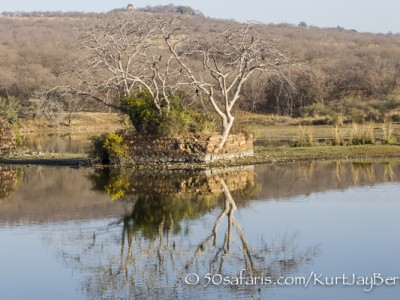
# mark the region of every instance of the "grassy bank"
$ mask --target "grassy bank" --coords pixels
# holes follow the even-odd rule
[[[370,124],[374,137],[374,144],[364,145],[352,145],[347,141],[341,146],[332,146],[332,142],[335,126],[331,125],[303,125],[308,123],[312,124],[315,120],[301,119],[292,119],[283,117],[269,116],[244,113],[238,115],[236,127],[253,134],[255,141],[255,156],[233,161],[223,161],[210,164],[185,164],[138,166],[140,168],[159,168],[180,169],[207,168],[211,166],[220,167],[235,165],[242,165],[266,163],[281,163],[305,161],[326,160],[385,160],[400,159],[400,145],[386,145],[382,142],[383,132],[383,124]],[[28,128],[35,142],[40,142],[40,134],[51,132],[59,133],[59,130],[68,130],[75,134],[73,141],[78,143],[87,140],[87,135],[81,140],[75,138],[76,133],[84,131],[90,131],[94,133],[103,132],[109,132],[122,127],[119,114],[97,113],[76,113],[70,126],[65,128],[46,126],[42,123],[23,123],[22,128]],[[89,164],[91,162],[84,153],[54,153],[48,149],[54,147],[43,142],[43,152],[23,151],[0,159],[0,163],[7,164],[14,164],[67,165],[76,166]],[[292,147],[299,138],[302,128],[306,128],[311,134],[314,141],[312,147]],[[352,136],[352,124],[345,124],[337,128],[342,139],[347,140]],[[393,124],[392,136],[398,142],[400,138],[400,124]]]
[[[20,131],[25,134],[33,132],[36,133],[68,133],[81,134],[95,132],[95,133],[102,132],[107,132],[117,130],[123,128],[120,114],[116,113],[105,113],[83,112],[78,113],[73,113],[71,117],[71,122],[69,123],[66,116],[64,117],[64,121],[58,123],[47,121],[43,119],[27,120],[21,120]]]
[[[346,141],[352,138],[355,134],[355,129],[354,124],[350,123],[338,125],[315,125],[321,120],[318,118],[294,118],[282,117],[271,115],[265,115],[245,113],[240,113],[237,118],[236,131],[245,131],[253,134],[256,145],[269,146],[287,145],[290,146],[294,145],[299,138],[301,131],[310,133],[316,145],[329,145],[333,139],[338,137]],[[387,127],[390,126],[390,133],[394,141],[400,142],[400,123],[369,123],[364,125],[358,124],[360,130],[365,125],[370,128],[374,137],[378,144],[382,142],[387,134]]]
[[[33,165],[56,166],[86,166],[91,164],[91,159],[86,156],[81,154],[67,153],[59,154],[61,153],[35,155],[31,154],[23,154],[15,153],[11,155],[0,156],[0,164],[15,165]]]
[[[302,161],[325,160],[372,160],[377,159],[381,160],[390,159],[400,159],[400,146],[394,145],[358,145],[356,146],[326,146],[304,147],[257,147],[255,158],[260,161],[271,162],[289,162]]]

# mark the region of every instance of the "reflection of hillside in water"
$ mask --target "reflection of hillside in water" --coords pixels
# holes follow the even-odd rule
[[[261,189],[255,198],[260,199],[276,199],[293,197],[331,190],[341,190],[359,186],[365,186],[400,181],[400,165],[398,162],[378,163],[354,162],[313,162],[311,163],[276,165],[261,165],[255,167],[256,178],[255,182],[261,186]]]
[[[0,166],[0,222],[30,222],[63,221],[74,219],[84,219],[103,218],[109,216],[121,216],[126,209],[125,204],[131,210],[133,200],[144,211],[152,211],[156,223],[165,215],[170,213],[195,218],[221,204],[223,189],[218,178],[223,178],[239,207],[245,205],[248,200],[257,199],[275,199],[295,197],[323,191],[400,181],[400,164],[395,162],[379,164],[347,162],[316,162],[312,163],[275,165],[260,165],[250,168],[231,170],[200,172],[178,172],[173,174],[133,172],[128,170],[55,168],[47,167],[20,167]],[[109,196],[114,199],[124,198],[124,201],[110,201]],[[165,212],[158,206],[169,208]],[[140,212],[139,216],[148,215]],[[169,206],[164,204],[176,202]],[[107,193],[99,194],[99,191]],[[153,212],[158,212],[158,216]]]
[[[16,189],[17,187],[18,181],[23,175],[22,169],[20,169],[12,167],[4,166],[0,166],[0,203],[6,198],[10,196]]]
[[[4,195],[7,197],[0,200],[0,224],[4,222],[9,223],[25,223],[55,221],[67,221],[77,219],[90,219],[103,218],[111,216],[120,216],[125,211],[122,203],[114,203],[109,201],[109,197],[101,195],[91,190],[91,184],[87,179],[90,169],[82,169],[43,167],[27,167],[9,168],[1,167],[0,172],[0,184],[5,191],[9,191],[13,190],[13,193],[8,192]],[[16,184],[16,178],[18,178],[18,184]]]

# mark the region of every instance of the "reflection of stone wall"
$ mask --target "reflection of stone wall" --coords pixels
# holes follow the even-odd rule
[[[134,173],[129,175],[127,174],[120,174],[121,178],[129,178],[130,187],[134,194],[138,193],[139,194],[185,194],[198,195],[219,194],[223,192],[223,187],[221,184],[221,179],[224,179],[228,188],[231,192],[244,189],[249,186],[254,186],[254,166],[246,166],[244,167],[232,167],[232,168],[209,171],[204,171],[197,174],[172,174],[168,175],[152,174],[142,174]]]
[[[242,134],[230,135],[223,149],[216,151],[221,138],[219,135],[203,137],[198,136],[194,137],[158,137],[160,138],[132,136],[128,138],[129,154],[128,164],[143,163],[177,163],[200,162],[210,162],[218,160],[230,159],[254,155],[252,137],[247,138]]]
[[[223,187],[221,184],[221,179],[225,179],[224,180],[229,190],[229,191],[233,192],[237,190],[245,189],[249,185],[254,187],[254,166],[248,166],[244,167],[238,167],[220,170],[223,172],[218,173],[214,172],[218,170],[216,170],[207,175],[207,184],[210,192],[214,194],[215,193],[223,193]]]
[[[13,149],[16,145],[15,142],[15,138],[13,132],[12,126],[11,126],[4,122],[0,120],[0,153],[3,152]]]

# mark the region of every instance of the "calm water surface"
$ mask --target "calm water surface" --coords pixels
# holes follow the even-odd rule
[[[393,278],[383,285],[380,278],[400,277],[400,261],[398,257],[400,242],[397,233],[400,223],[400,163],[377,163],[321,162],[302,164],[257,166],[217,171],[168,174],[161,173],[141,173],[132,170],[102,169],[86,169],[0,166],[0,299],[288,299],[397,299],[400,292],[400,279]],[[371,277],[375,275],[375,285],[371,290]],[[308,278],[312,278],[306,288],[304,284]]]
[[[82,153],[80,154],[89,153],[91,146],[91,137],[96,136],[96,134],[92,133],[70,134],[70,133],[61,134],[63,133],[57,134],[52,133],[46,134],[37,134],[31,133],[23,136],[23,146],[32,151],[41,152],[71,153]]]

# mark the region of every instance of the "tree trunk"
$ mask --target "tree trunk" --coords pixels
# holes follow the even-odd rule
[[[234,117],[232,116],[227,116],[227,121],[224,125],[223,123],[222,134],[222,138],[220,143],[217,149],[217,150],[221,150],[224,146],[226,142],[232,127],[234,122]]]

